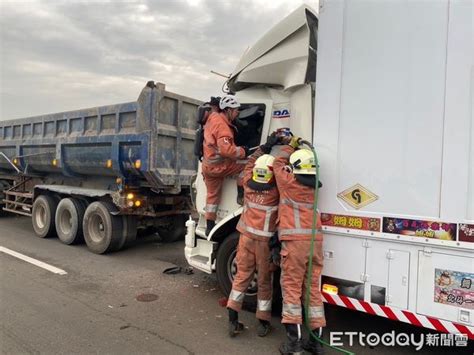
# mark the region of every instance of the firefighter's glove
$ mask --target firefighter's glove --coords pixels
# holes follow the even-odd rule
[[[276,132],[274,132],[269,136],[268,137],[266,143],[260,146],[261,149],[264,154],[269,154],[271,151],[272,147],[280,142],[280,138],[277,136]]]
[[[296,149],[301,143],[302,138],[301,140],[301,138],[297,136],[293,136],[288,144],[293,148]]]

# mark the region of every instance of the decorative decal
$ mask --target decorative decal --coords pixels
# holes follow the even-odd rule
[[[465,242],[474,242],[474,225],[470,224],[459,224],[459,237],[458,241]]]
[[[451,305],[456,307],[474,309],[474,274],[456,271],[435,268],[435,273],[434,302]]]
[[[388,217],[383,217],[383,232],[386,233],[396,234],[413,237],[429,238],[433,239],[455,241],[456,237],[457,225],[454,223],[449,223],[428,221],[420,220],[404,219]]]
[[[322,213],[321,216],[322,225],[325,226],[337,227],[353,229],[380,232],[381,222],[380,218],[374,218],[354,216],[342,215],[336,214]]]

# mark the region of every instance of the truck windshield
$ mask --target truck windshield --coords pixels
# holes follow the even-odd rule
[[[261,140],[262,130],[265,114],[265,104],[242,104],[239,116],[234,122],[236,128],[235,141],[238,146],[254,147],[259,145]]]

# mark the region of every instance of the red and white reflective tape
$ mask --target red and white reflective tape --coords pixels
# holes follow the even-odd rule
[[[344,296],[328,294],[323,292],[323,300],[327,303],[375,315],[380,316],[394,320],[412,324],[416,326],[423,327],[436,330],[440,332],[458,334],[466,334],[469,339],[474,339],[474,327],[464,325],[431,317],[417,314],[407,311],[367,302]]]

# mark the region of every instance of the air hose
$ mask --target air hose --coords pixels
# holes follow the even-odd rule
[[[315,334],[313,332],[310,325],[309,311],[310,305],[310,297],[312,278],[313,265],[312,263],[314,251],[314,243],[317,230],[317,211],[319,188],[319,164],[316,151],[311,143],[302,139],[301,144],[304,144],[310,148],[313,154],[316,168],[316,174],[314,194],[313,216],[312,225],[312,233],[310,251],[308,266],[305,301],[304,305],[305,307],[305,325],[311,337],[318,342],[331,348],[342,353],[350,355],[354,355],[355,353],[330,345],[329,343],[323,340]]]

